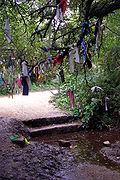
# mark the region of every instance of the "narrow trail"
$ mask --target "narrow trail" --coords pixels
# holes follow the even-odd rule
[[[8,96],[2,97],[0,97],[0,117],[9,118],[14,118],[18,120],[26,120],[40,118],[58,117],[67,115],[68,114],[64,112],[55,107],[53,104],[49,103],[50,99],[53,94],[57,93],[57,90],[53,90],[53,91],[32,92],[27,96],[18,95],[14,95],[13,100],[10,96],[10,99]]]

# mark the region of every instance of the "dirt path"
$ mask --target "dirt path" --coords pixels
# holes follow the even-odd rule
[[[53,117],[62,116],[66,114],[66,113],[56,108],[55,107],[55,106],[48,102],[53,94],[51,93],[57,93],[57,90],[53,90],[55,91],[50,92],[52,91],[33,92],[30,93],[29,96],[15,95],[14,96],[12,100],[11,96],[9,99],[8,96],[4,97],[0,97],[0,117],[7,117],[14,118],[18,120],[26,120],[38,118],[43,117]]]

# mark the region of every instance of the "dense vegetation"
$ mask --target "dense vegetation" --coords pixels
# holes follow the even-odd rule
[[[113,0],[115,1],[107,0],[98,1],[90,0],[80,0],[82,1],[75,0],[67,1],[67,7],[65,13],[60,13],[59,18],[56,17],[57,10],[61,1],[54,1],[50,0],[44,1],[40,0],[32,1],[13,1],[1,0],[0,3],[0,67],[0,74],[4,68],[4,78],[11,83],[16,79],[19,72],[21,75],[21,61],[24,58],[29,62],[29,69],[37,63],[35,62],[42,62],[52,56],[64,56],[62,66],[58,62],[56,66],[53,66],[53,62],[48,64],[48,66],[44,69],[44,63],[41,63],[41,72],[39,78],[36,79],[34,72],[31,76],[32,86],[33,91],[45,88],[58,88],[60,92],[57,96],[54,97],[59,107],[69,109],[74,115],[78,115],[86,122],[86,127],[88,126],[91,119],[94,120],[94,126],[100,129],[103,127],[103,124],[111,124],[115,125],[119,123],[120,109],[120,45],[119,47],[120,39],[120,23],[119,19],[120,13],[119,9],[120,7],[120,0]],[[74,55],[74,72],[70,72],[69,52],[77,46],[78,48],[80,59],[80,63],[75,62],[75,52]],[[11,41],[9,44],[4,31],[4,26],[6,21],[6,16],[9,20]],[[13,73],[10,69],[9,62],[10,56],[15,57]],[[0,94],[7,94],[7,89],[4,84],[0,84]],[[102,90],[92,93],[91,88],[95,86],[102,87]],[[75,103],[70,104],[70,92],[72,92],[75,98]],[[60,73],[63,69],[65,81],[62,83]],[[63,21],[62,19],[61,14],[63,15]],[[83,42],[85,42],[85,46],[84,46]],[[91,61],[92,63],[92,69],[91,66]]]

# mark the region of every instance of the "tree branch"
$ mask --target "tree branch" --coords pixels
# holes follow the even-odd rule
[[[108,27],[106,27],[107,29],[118,36],[120,36],[120,34],[117,33],[113,31]]]
[[[34,11],[29,14],[31,17],[34,13],[38,12],[39,14],[44,11],[45,8],[50,7],[57,7],[53,5],[49,5],[49,2],[50,4],[51,0],[49,0],[45,6],[38,9]]]
[[[55,9],[53,14],[48,24],[43,37],[45,38],[47,32],[51,23],[52,23],[52,21],[54,18],[56,14],[56,9]]]
[[[2,0],[1,4],[0,5],[0,9],[4,4],[4,0]]]
[[[93,4],[89,12],[90,19],[91,18],[95,16],[98,17],[102,17],[106,16],[110,13],[111,13],[115,10],[120,9],[120,0],[102,0],[98,2]]]
[[[92,4],[93,0],[87,0],[86,5],[86,10],[85,19],[88,20],[90,8]]]
[[[74,32],[76,30],[80,28],[81,27],[77,27],[75,28],[74,28],[66,33],[64,33],[64,34],[57,37],[56,40],[60,39],[62,37]]]
[[[17,6],[18,11],[21,16],[25,26],[27,26],[27,25],[23,16],[20,11],[18,7]]]
[[[21,12],[20,11],[18,6],[16,6],[19,14],[20,14],[24,23],[25,27],[25,31],[24,34],[26,31],[26,27],[27,25],[23,16]]]

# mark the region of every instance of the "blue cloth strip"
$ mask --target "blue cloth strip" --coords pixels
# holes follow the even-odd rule
[[[87,22],[83,22],[82,25],[82,34],[84,34],[85,28],[86,25],[86,28],[89,27],[89,23],[86,21]]]
[[[86,52],[85,43],[86,42],[82,41],[82,46],[84,49],[85,61],[86,63]]]
[[[47,46],[46,49],[50,60],[52,63],[52,58],[49,52]]]
[[[3,75],[1,73],[1,84],[3,85],[4,84]]]

